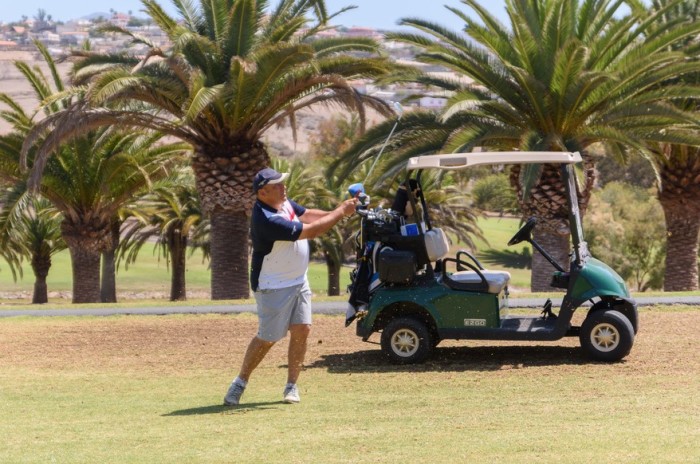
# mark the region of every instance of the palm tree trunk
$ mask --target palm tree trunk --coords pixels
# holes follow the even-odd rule
[[[120,221],[114,221],[111,226],[111,237],[112,235],[111,246],[102,255],[102,263],[101,298],[101,302],[106,303],[113,302],[117,302],[116,289],[116,260],[115,258],[116,250],[119,244],[120,232]]]
[[[230,299],[243,299],[250,297],[248,261],[249,243],[248,239],[249,231],[249,219],[245,213],[219,209],[211,213],[211,296],[213,300]]]
[[[48,292],[46,279],[51,266],[51,261],[50,257],[32,256],[32,268],[35,276],[35,280],[33,293],[32,304],[44,304],[48,302]]]
[[[97,250],[95,246],[87,246],[79,241],[71,241],[69,244],[72,266],[73,288],[73,303],[96,303],[101,301],[100,294],[100,259],[101,253]]]
[[[117,301],[116,294],[115,257],[115,250],[112,249],[102,253],[102,261],[101,265],[102,269],[101,275],[100,296],[100,301],[104,303],[115,302]]]
[[[87,224],[64,219],[61,224],[61,235],[70,250],[73,282],[73,303],[97,303],[101,301],[100,288],[100,258],[103,251],[110,249],[112,239],[108,223],[102,223],[93,218]]]
[[[172,261],[172,267],[170,301],[182,301],[186,300],[186,260],[187,238],[182,236],[178,227],[177,231],[172,232],[169,237],[170,256]]]
[[[662,164],[660,172],[661,178],[661,186],[658,197],[665,216],[667,235],[667,247],[664,286],[664,291],[689,291],[698,290],[698,235],[700,231],[700,149],[693,147],[670,145],[665,147],[663,159],[667,161]]]
[[[252,191],[252,181],[256,172],[269,165],[269,155],[260,141],[252,141],[244,139],[228,140],[218,145],[195,148],[196,155],[193,157],[192,164],[202,209],[210,217],[211,287],[211,298],[215,300],[222,299],[243,299],[250,297],[249,280],[249,214],[256,199]]]
[[[535,228],[533,235],[534,240],[560,265],[567,270],[569,269],[569,253],[570,249],[569,240],[569,236],[558,234],[541,229]],[[556,270],[538,251],[533,250],[531,281],[531,292],[550,292],[561,291],[550,286],[553,272]]]
[[[698,250],[698,235],[700,231],[700,215],[691,208],[684,207],[677,202],[666,202],[662,199],[661,204],[665,215],[667,234],[667,247],[664,282],[664,291],[689,291],[698,290],[698,266],[697,262]]]
[[[326,253],[325,258],[327,269],[328,276],[327,277],[328,290],[327,291],[328,296],[336,296],[340,295],[340,275],[341,263],[334,259],[331,255]]]

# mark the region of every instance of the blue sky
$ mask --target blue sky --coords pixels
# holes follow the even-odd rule
[[[335,23],[346,26],[366,26],[381,29],[395,29],[397,21],[404,17],[418,17],[433,21],[453,29],[461,28],[462,23],[455,15],[445,9],[443,5],[458,7],[465,12],[469,10],[458,0],[327,0],[329,11],[334,12],[345,6],[354,5],[358,7],[337,17]],[[55,19],[62,20],[76,18],[97,12],[108,13],[110,9],[122,12],[132,11],[136,16],[145,16],[139,12],[143,8],[140,0],[63,0],[59,2],[46,0],[1,0],[0,21],[8,22],[18,20],[24,15],[28,17],[36,16],[38,10],[42,8]],[[481,3],[505,23],[504,0],[483,0]],[[170,0],[162,0],[158,2],[173,15],[175,11]],[[271,0],[270,4],[275,5],[278,0]]]

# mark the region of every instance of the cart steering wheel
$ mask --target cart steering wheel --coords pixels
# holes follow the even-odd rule
[[[530,217],[527,221],[516,234],[512,237],[508,243],[508,247],[509,246],[515,245],[523,241],[529,241],[531,238],[531,233],[535,226],[537,222],[536,217]]]

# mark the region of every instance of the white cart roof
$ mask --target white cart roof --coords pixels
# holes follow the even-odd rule
[[[583,161],[579,152],[528,152],[517,151],[513,152],[482,152],[428,155],[410,158],[406,169],[413,170],[431,168],[450,170],[464,169],[470,166],[481,165],[526,164],[571,164]]]

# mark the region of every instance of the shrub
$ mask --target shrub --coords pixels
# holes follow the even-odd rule
[[[588,214],[584,221],[587,241],[592,254],[600,257],[623,277],[634,290],[643,291],[662,288],[665,256],[665,232],[663,211],[656,198],[641,188],[618,182],[611,182],[592,196]]]

